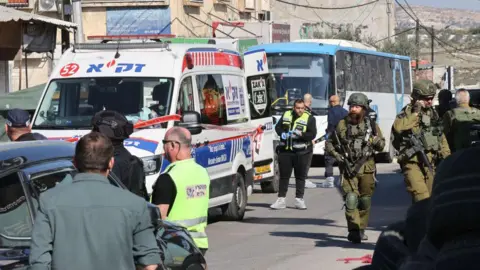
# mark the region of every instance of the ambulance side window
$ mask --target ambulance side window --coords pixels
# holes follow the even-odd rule
[[[196,80],[200,106],[201,119],[203,124],[225,125],[227,124],[226,113],[226,109],[223,84],[221,74],[210,74],[208,75],[196,75]]]
[[[192,81],[192,77],[186,77],[182,82],[180,87],[179,96],[177,104],[177,109],[176,113],[180,115],[182,115],[184,111],[193,111],[195,110],[194,106],[193,91]]]

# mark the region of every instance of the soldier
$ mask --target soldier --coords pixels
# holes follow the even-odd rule
[[[472,130],[472,126],[480,124],[480,110],[469,106],[470,100],[470,96],[468,91],[464,89],[459,89],[454,96],[458,107],[446,112],[443,118],[443,122],[444,132],[450,147],[452,153],[465,148],[471,147],[473,142],[479,141],[478,131]]]
[[[430,197],[433,181],[435,165],[450,154],[450,150],[442,129],[442,123],[437,112],[433,107],[433,100],[436,90],[433,82],[426,80],[421,80],[414,83],[412,95],[412,102],[403,108],[399,115],[397,115],[392,128],[392,134],[393,138],[392,145],[399,152],[398,161],[404,175],[408,193],[411,193],[413,202],[416,202]]]
[[[345,213],[349,232],[348,237],[349,241],[355,243],[361,243],[362,240],[369,240],[364,231],[368,224],[371,204],[371,200],[375,187],[375,183],[374,174],[375,170],[374,151],[381,151],[385,146],[385,140],[380,129],[376,123],[367,117],[367,114],[369,109],[367,96],[360,93],[353,93],[348,100],[348,105],[350,106],[348,115],[338,123],[336,128],[328,139],[326,145],[326,151],[338,161],[341,174],[341,188],[344,194],[345,207],[346,207]]]

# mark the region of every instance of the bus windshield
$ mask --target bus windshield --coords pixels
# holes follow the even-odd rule
[[[317,115],[326,115],[329,103],[328,102],[329,96],[334,94],[333,81],[331,78],[333,57],[327,55],[311,54],[267,54],[269,71],[275,75],[276,89],[278,99],[271,103],[273,107],[287,109],[292,107],[295,100],[303,98],[304,94],[309,93],[313,96],[311,108]]]
[[[102,110],[115,110],[125,115],[127,119],[134,124],[141,120],[147,120],[169,114],[173,85],[173,79],[167,78],[147,78],[98,77],[94,78],[60,79],[51,81],[41,102],[33,127],[39,129],[91,129],[91,119],[98,112]]]

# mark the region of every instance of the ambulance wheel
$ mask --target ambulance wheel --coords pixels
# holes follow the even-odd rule
[[[222,209],[224,219],[232,221],[238,221],[243,220],[247,204],[248,197],[247,194],[244,177],[241,173],[237,172],[232,186],[233,188],[233,194],[232,201],[228,204],[223,206]]]
[[[270,181],[260,182],[262,193],[277,193],[279,188],[279,184],[280,174],[279,169],[278,158],[277,154],[275,154],[274,159],[274,175],[272,180]]]

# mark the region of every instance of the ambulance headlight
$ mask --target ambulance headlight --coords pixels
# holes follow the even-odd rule
[[[160,155],[155,155],[157,156],[151,156],[142,158],[144,169],[146,175],[151,175],[155,174],[159,172],[161,168],[161,162],[162,160]]]

